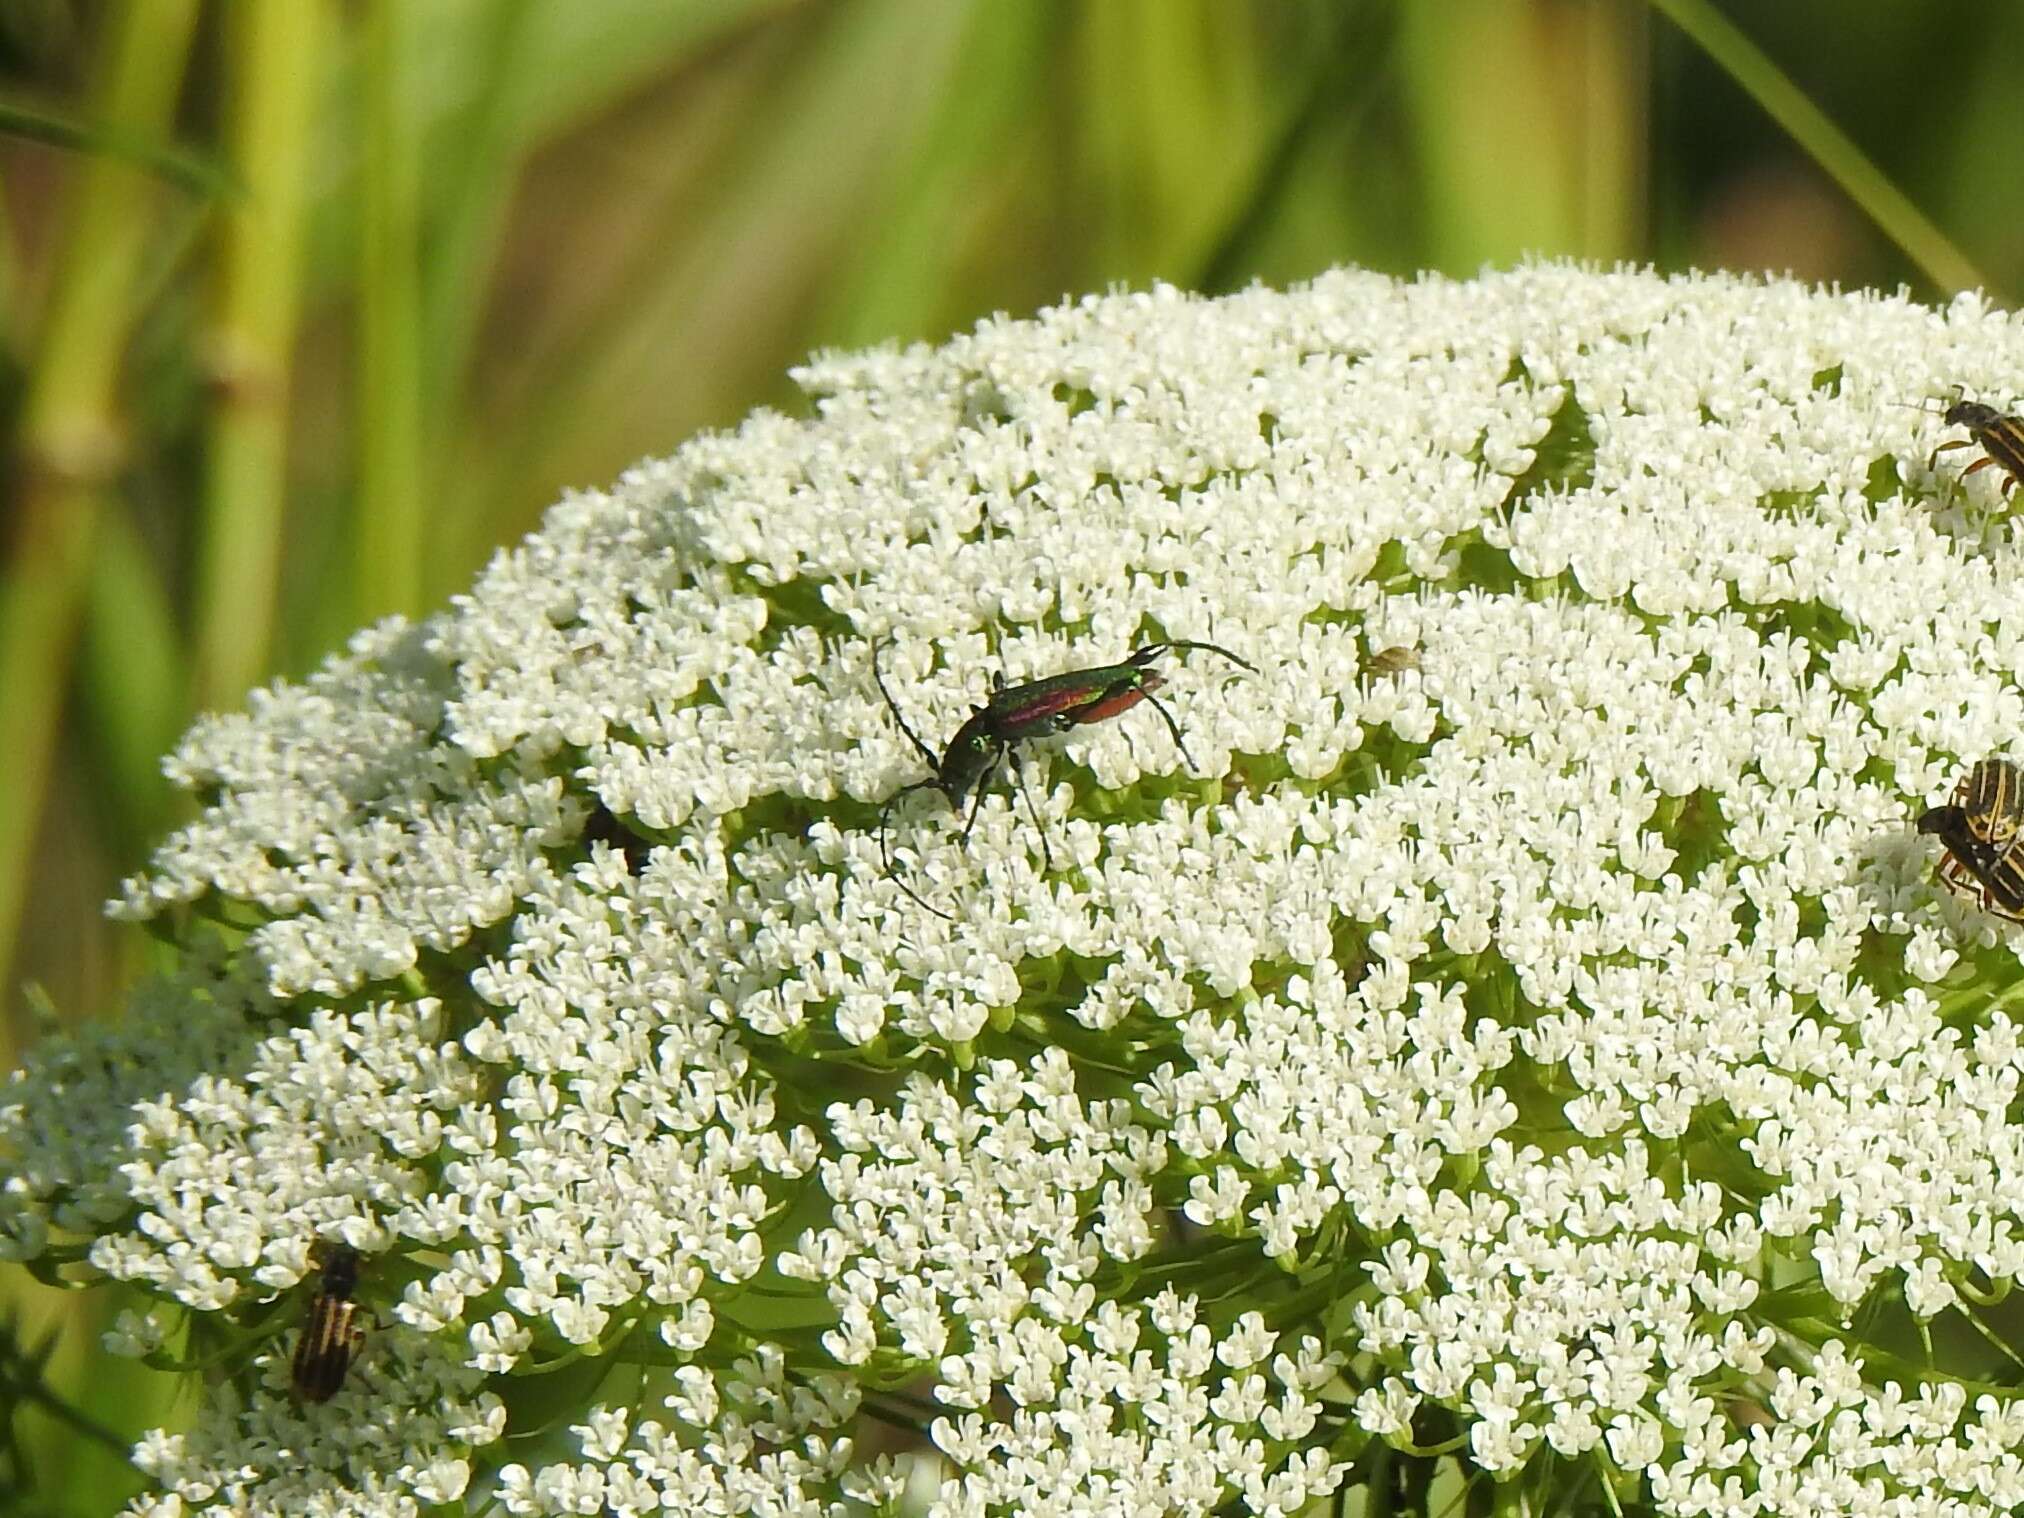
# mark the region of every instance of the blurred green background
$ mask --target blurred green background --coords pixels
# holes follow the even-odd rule
[[[2024,177],[2013,169],[2024,111],[2024,6],[1573,0],[595,0],[259,0],[8,1],[0,7],[0,383],[8,502],[0,585],[0,1030],[9,1066],[50,1025],[111,1012],[147,950],[98,909],[179,813],[157,764],[196,710],[240,705],[249,686],[306,670],[364,620],[436,607],[570,485],[591,485],[763,403],[796,404],[783,371],[814,347],[941,338],[996,310],[1024,313],[1067,294],[1162,279],[1207,292],[1298,280],[1337,263],[1465,275],[1532,254],[1781,272],[1940,297],[1977,282],[2005,302],[2024,286]],[[111,1447],[137,1429],[188,1415],[166,1377],[84,1368],[101,1308],[35,1287],[0,1274],[11,1329],[0,1342],[0,1493],[33,1512],[99,1513],[133,1484]],[[55,1356],[39,1380],[22,1353],[47,1339]],[[45,1383],[77,1407],[42,1406]]]

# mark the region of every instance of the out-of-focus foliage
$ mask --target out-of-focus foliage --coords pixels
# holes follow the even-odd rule
[[[1462,274],[1534,253],[1779,271],[1936,293],[1937,247],[2007,297],[2024,288],[2024,180],[2010,171],[2024,95],[2024,11],[1962,6],[1728,5],[1757,64],[1713,47],[1706,0],[1232,4],[1222,0],[602,0],[591,6],[523,0],[291,0],[231,6],[194,0],[19,1],[0,9],[0,398],[9,445],[0,639],[0,735],[10,778],[0,804],[0,1022],[11,1056],[32,1036],[31,1005],[83,1016],[107,1005],[145,947],[98,922],[97,907],[172,815],[156,762],[194,711],[309,664],[361,620],[435,606],[571,483],[590,483],[760,404],[796,405],[782,373],[812,347],[940,337],[994,310],[1027,310],[1070,292],[1162,279],[1208,291],[1296,280],[1335,263]],[[122,1485],[101,1441],[45,1418],[32,1502],[48,1513],[101,1511]],[[98,1421],[124,1431],[172,1416],[122,1387],[70,1388]],[[60,1390],[87,1322],[71,1322],[44,1371]],[[24,1294],[22,1342],[44,1343],[50,1303]]]

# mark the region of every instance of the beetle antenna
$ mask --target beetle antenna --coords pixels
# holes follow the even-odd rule
[[[1192,772],[1200,775],[1200,770],[1186,748],[1182,732],[1167,706],[1157,698],[1150,689],[1144,689],[1142,693],[1146,701],[1153,706],[1165,722],[1184,761]]]
[[[1131,654],[1130,663],[1141,664],[1165,650],[1206,650],[1217,654],[1247,671],[1256,674],[1257,668],[1246,660],[1220,645],[1204,641],[1165,639],[1145,646]]]
[[[1906,409],[1916,409],[1932,414],[1943,415],[1947,407],[1944,397],[1928,397],[1923,398],[1920,403],[1891,403]],[[1956,382],[1948,387],[1957,400],[1966,400],[1966,388],[1962,383]],[[1939,410],[1933,409],[1937,402]]]
[[[872,645],[872,669],[875,683],[896,724],[931,770],[939,771],[939,762],[936,756],[908,725],[899,707],[883,681],[879,661],[879,652],[883,640],[875,639]],[[904,791],[895,793],[895,798]]]
[[[994,749],[977,783],[973,794],[969,813],[958,843],[959,850],[966,847],[981,808],[981,804],[1000,763],[1005,760],[1010,751],[1009,745],[1000,742]]]

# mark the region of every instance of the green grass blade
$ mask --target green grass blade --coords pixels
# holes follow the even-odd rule
[[[540,64],[539,88],[528,90],[514,116],[525,141],[531,143],[582,123],[640,86],[668,75],[682,60],[721,42],[729,35],[789,11],[808,8],[807,0],[637,0],[605,0],[593,5],[540,4],[522,0],[500,0],[505,5],[525,11],[524,56]],[[441,44],[449,39],[469,45],[468,17],[459,25],[456,7],[417,7],[425,30],[416,67],[422,83],[451,85],[456,91],[443,102],[454,115],[487,86]]]
[[[172,184],[205,197],[231,197],[243,193],[244,187],[228,170],[205,155],[170,145],[160,140],[121,129],[112,124],[83,122],[46,109],[0,100],[0,133],[83,153],[119,158],[145,169]]]
[[[1281,45],[1295,50],[1303,65],[1280,75],[1284,95],[1261,108],[1269,125],[1243,197],[1231,203],[1188,286],[1207,293],[1226,293],[1259,278],[1287,280],[1342,259],[1343,236],[1325,237],[1311,258],[1294,261],[1286,273],[1274,269],[1273,239],[1285,235],[1290,221],[1343,209],[1339,183],[1329,176],[1320,186],[1302,185],[1302,176],[1314,172],[1317,144],[1332,134],[1339,140],[1358,133],[1395,84],[1394,12],[1371,6],[1350,11],[1324,7],[1305,13],[1289,9],[1278,18],[1290,31]],[[1343,79],[1356,79],[1357,89],[1345,100],[1342,85]]]
[[[831,273],[835,251],[863,220],[866,189],[882,171],[899,118],[924,107],[910,69],[918,33],[916,0],[879,0],[824,11],[816,35],[783,33],[746,53],[707,98],[684,104],[700,145],[665,168],[665,182],[635,192],[643,205],[616,272],[597,288],[594,311],[536,347],[523,367],[537,378],[530,388],[500,397],[462,471],[459,519],[484,523],[486,545],[501,532],[523,531],[562,485],[608,473],[612,457],[635,457],[693,429],[730,418],[698,409],[699,397],[733,395],[742,406],[779,383],[779,369],[805,351],[793,302]],[[663,367],[670,350],[712,354],[711,373],[669,375]],[[867,112],[864,99],[867,79],[901,81],[910,92]]]
[[[1584,84],[1581,101],[1578,225],[1579,248],[1584,257],[1611,261],[1635,256],[1645,244],[1649,195],[1649,73],[1650,23],[1648,13],[1633,6],[1583,6],[1576,19]]]
[[[990,168],[1002,160],[1041,84],[1055,22],[1043,7],[987,4],[945,5],[916,53],[921,69],[936,72],[936,105],[912,118],[912,140],[892,157],[893,171],[877,194],[876,208],[844,271],[828,292],[824,313],[816,325],[824,341],[846,346],[940,336],[965,314],[948,299],[958,261],[966,251],[963,220]]]
[[[1075,168],[1084,180],[1079,210],[1092,224],[1091,266],[1075,273],[1076,282],[1094,284],[1109,280],[1186,279],[1209,258],[1236,208],[1244,204],[1274,141],[1263,105],[1269,74],[1260,12],[1250,7],[1176,6],[1165,0],[1118,0],[1074,10],[1079,123]]]
[[[1751,40],[1706,0],[1651,0],[1653,7],[1675,24],[1765,110],[1940,290],[1950,292],[1989,284],[1966,256],[1888,178]]]

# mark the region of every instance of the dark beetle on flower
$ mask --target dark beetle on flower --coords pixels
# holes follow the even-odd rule
[[[356,1321],[357,1304],[351,1299],[357,1283],[359,1259],[355,1250],[338,1244],[327,1249],[316,1295],[313,1299],[291,1365],[291,1380],[296,1395],[305,1402],[326,1402],[339,1390],[364,1333]]]
[[[933,773],[894,792],[882,806],[879,825],[881,857],[887,875],[918,905],[946,919],[948,915],[928,903],[893,875],[886,828],[892,806],[905,795],[927,788],[941,792],[955,809],[974,797],[958,846],[966,844],[987,786],[1001,761],[1008,764],[1021,791],[1016,745],[1034,738],[1110,719],[1142,701],[1149,702],[1165,721],[1184,760],[1192,767],[1178,723],[1154,694],[1167,680],[1148,666],[1164,651],[1198,649],[1212,652],[1255,674],[1255,667],[1225,648],[1202,641],[1165,639],[1135,649],[1118,663],[1081,669],[1008,686],[995,678],[989,699],[960,726],[939,757],[909,727],[880,675],[877,643],[872,650],[873,679],[894,720]],[[1051,851],[1029,795],[1026,806],[1041,834],[1044,868],[1051,869]]]
[[[2024,851],[2019,851],[2019,828],[2024,825],[2024,773],[2004,759],[1986,759],[1974,764],[1957,785],[1951,803],[1929,809],[1917,819],[1918,832],[1937,836],[1945,848],[1936,872],[1944,885],[1978,901],[1983,909],[2012,922],[2024,922]]]
[[[1971,437],[1938,444],[1929,458],[1928,469],[1933,468],[1941,451],[1980,444],[1987,455],[1972,464],[1961,474],[1963,479],[1993,464],[2001,466],[2008,476],[2002,487],[2006,495],[2014,491],[2019,483],[2024,483],[2024,419],[2001,412],[1985,403],[1968,400],[1964,396],[1955,400],[1944,412],[1946,424],[1967,427]]]

